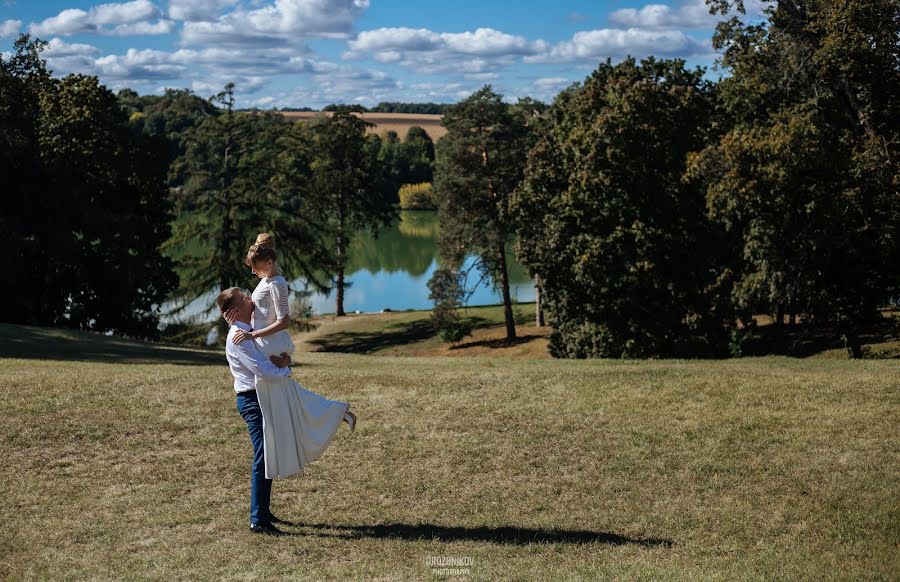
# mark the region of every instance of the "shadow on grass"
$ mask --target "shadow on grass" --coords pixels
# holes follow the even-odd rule
[[[151,343],[56,328],[0,324],[0,358],[14,358],[48,360],[57,360],[135,364],[226,365],[224,351],[182,347]]]
[[[505,348],[525,344],[538,339],[546,338],[546,335],[536,334],[518,335],[514,340],[508,340],[505,338],[501,338],[464,342],[451,346],[449,350],[453,350],[476,347],[499,348]]]
[[[429,319],[424,319],[401,324],[394,324],[387,329],[368,332],[337,332],[310,340],[308,343],[316,346],[318,351],[328,352],[357,353],[365,354],[387,348],[405,345],[428,339],[435,336],[435,332]]]
[[[816,327],[807,325],[783,326],[779,327],[771,324],[759,327],[744,347],[744,355],[753,356],[782,355],[804,358],[816,355],[825,351],[837,349],[847,349],[847,344],[839,331],[831,327]],[[900,358],[900,352],[890,350],[883,354],[876,354],[867,345],[900,340],[900,327],[891,319],[886,318],[863,327],[858,333],[859,341],[863,346],[864,357],[871,356],[892,359]]]
[[[437,335],[429,318],[403,323],[394,323],[381,330],[365,331],[347,331],[331,333],[308,341],[310,345],[316,346],[316,351],[365,354],[388,348],[403,346],[433,338]],[[525,336],[510,343],[500,340],[488,340],[459,344],[457,348],[477,346],[496,347],[505,347],[527,342],[542,336]],[[469,324],[473,330],[493,327],[502,324],[483,317],[473,316],[464,316],[461,321]],[[519,315],[515,318],[520,325],[529,318]]]
[[[444,542],[465,541],[483,541],[501,544],[522,545],[537,543],[599,544],[614,545],[636,544],[650,547],[659,546],[669,547],[675,544],[671,540],[654,538],[633,538],[613,533],[582,530],[539,529],[512,527],[478,527],[474,528],[423,524],[414,525],[399,523],[368,525],[351,525],[292,522],[292,526],[322,530],[339,530],[335,533],[314,532],[310,534],[305,532],[285,531],[289,535],[311,535],[349,539],[376,538],[390,538],[406,540],[435,540]]]

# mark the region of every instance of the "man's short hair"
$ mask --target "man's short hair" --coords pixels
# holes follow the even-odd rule
[[[221,292],[216,299],[216,304],[220,311],[223,314],[233,307],[237,299],[237,294],[241,290],[237,287],[232,287]]]

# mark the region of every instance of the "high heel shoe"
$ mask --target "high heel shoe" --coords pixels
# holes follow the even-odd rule
[[[357,416],[352,412],[348,410],[345,413],[343,420],[348,423],[349,427],[350,427],[351,433],[355,432],[356,423],[357,421]]]

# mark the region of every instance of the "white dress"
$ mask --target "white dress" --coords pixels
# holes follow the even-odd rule
[[[347,402],[331,400],[305,389],[291,377],[275,379],[257,379],[256,386],[258,400],[263,419],[265,471],[266,478],[272,479],[285,477],[300,473],[306,464],[319,458],[337,434],[344,416],[350,407]],[[255,306],[252,318],[253,329],[258,330],[274,323],[288,313],[288,287],[285,278],[281,275],[262,279],[252,295]],[[261,353],[267,357],[284,353],[292,354],[295,348],[288,332],[284,330],[254,340]]]

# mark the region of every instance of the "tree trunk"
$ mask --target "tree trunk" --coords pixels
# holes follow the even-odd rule
[[[505,253],[505,247],[502,241],[498,245],[498,261],[501,277],[501,286],[504,305],[504,312],[506,328],[507,333],[506,338],[508,341],[516,339],[515,323],[509,289],[509,280],[508,271]]]
[[[845,343],[850,359],[862,359],[862,346],[858,335],[852,331],[848,331],[845,335]]]
[[[337,278],[336,311],[336,316],[345,316],[344,305],[344,277],[345,265],[344,218],[342,209],[340,209],[338,219],[338,231],[336,239],[337,269],[338,269]]]
[[[344,277],[345,273],[344,264],[344,252],[345,252],[342,232],[338,232],[336,250],[338,261],[336,287],[337,285],[336,302],[336,316],[345,316],[344,305],[344,288],[345,284]]]
[[[345,316],[344,305],[344,271],[343,267],[339,267],[337,279],[336,311],[336,316]]]
[[[535,289],[536,305],[535,307],[536,327],[540,328],[545,325],[544,315],[541,302],[541,294],[540,275],[535,275]]]

